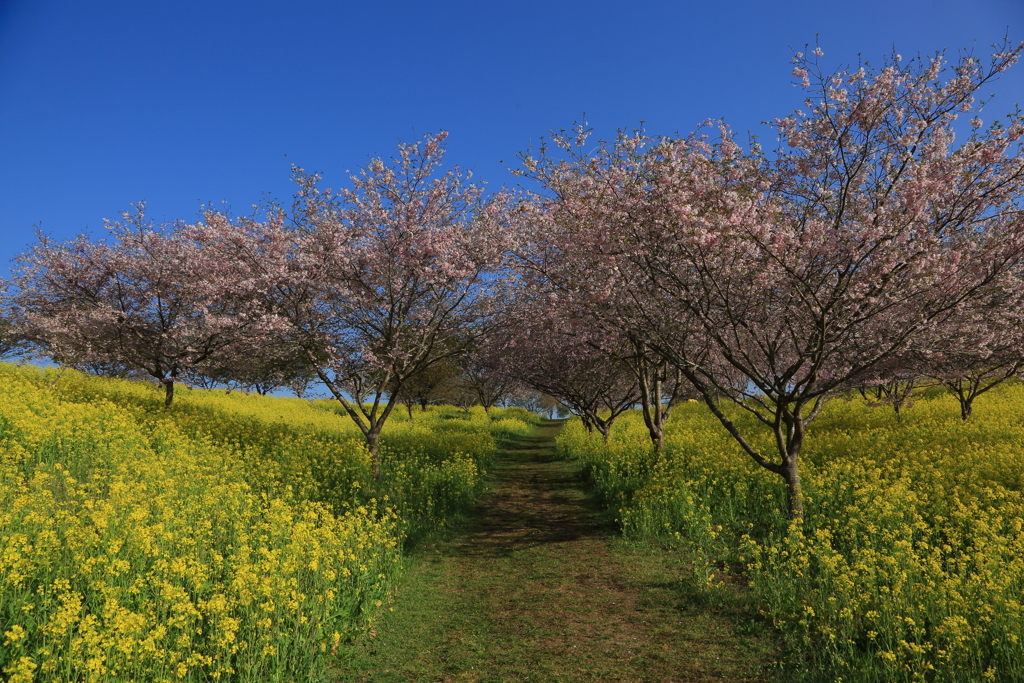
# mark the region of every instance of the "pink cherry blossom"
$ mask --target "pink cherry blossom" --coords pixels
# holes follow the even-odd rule
[[[525,217],[535,228],[519,255],[524,269],[538,283],[586,308],[593,324],[639,341],[677,368],[753,461],[784,479],[794,519],[804,515],[799,460],[806,429],[830,397],[864,383],[883,367],[894,374],[917,353],[979,349],[987,336],[968,333],[963,311],[1015,305],[1024,245],[1024,226],[1018,206],[1024,185],[1024,161],[1017,138],[1024,122],[1018,111],[1004,127],[975,132],[956,146],[952,125],[962,111],[976,111],[975,92],[1017,60],[1021,48],[1006,48],[986,66],[970,56],[948,66],[942,56],[824,74],[812,56],[797,55],[795,73],[809,90],[806,110],[774,121],[780,144],[772,158],[753,145],[745,151],[726,127],[706,125],[683,139],[653,139],[626,133],[586,154],[576,151],[577,134],[556,135],[537,157],[524,155],[522,173],[541,182],[545,190]],[[719,407],[718,397],[729,398],[771,434],[775,455],[765,452]]]

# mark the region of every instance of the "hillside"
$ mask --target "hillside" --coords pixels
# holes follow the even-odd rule
[[[479,495],[499,438],[531,430],[531,415],[519,409],[493,412],[434,409],[413,421],[395,416],[382,438],[383,478],[370,477],[369,460],[353,426],[329,404],[210,391],[183,391],[173,409],[163,410],[161,396],[153,385],[86,376],[76,372],[0,365],[0,580],[1,658],[9,681],[50,680],[318,680],[329,658],[371,625],[389,589],[406,538],[443,525]]]

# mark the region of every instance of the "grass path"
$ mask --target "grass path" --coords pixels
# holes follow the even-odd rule
[[[737,620],[725,608],[709,606],[687,592],[681,568],[669,552],[622,543],[590,502],[573,464],[555,459],[553,438],[561,423],[553,421],[507,447],[496,465],[491,489],[463,525],[441,541],[426,543],[414,551],[395,595],[393,607],[336,680],[350,683],[461,682],[495,683],[592,681],[672,683],[721,681],[732,683],[769,680],[759,673],[773,656],[764,635],[737,633]]]

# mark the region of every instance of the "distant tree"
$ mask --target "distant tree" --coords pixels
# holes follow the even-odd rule
[[[520,291],[516,297],[516,309],[506,318],[502,333],[489,341],[493,348],[489,353],[503,364],[502,375],[513,378],[538,392],[550,396],[580,417],[588,431],[598,430],[607,441],[612,426],[620,414],[636,405],[640,398],[637,378],[619,353],[620,339],[606,337],[600,330],[578,315],[579,311],[555,300]]]
[[[878,365],[869,373],[862,377],[861,384],[857,389],[868,405],[874,407],[883,406],[892,407],[898,421],[902,421],[903,411],[913,406],[915,397],[935,382],[922,373],[923,365],[904,358],[897,358],[891,362]]]
[[[466,365],[461,380],[472,397],[475,405],[480,405],[484,408],[485,412],[489,414],[492,407],[500,404],[508,394],[514,381],[513,379],[490,373],[487,368],[477,365]]]
[[[974,399],[1006,381],[1019,376],[1024,369],[1024,303],[1019,292],[1002,292],[966,307],[947,325],[948,331],[932,344],[928,354],[919,360],[925,372],[948,389],[957,399],[960,406],[962,420],[966,421],[972,416]]]
[[[448,388],[458,381],[460,376],[460,369],[454,360],[450,358],[445,358],[429,366],[419,373],[410,377],[403,383],[399,393],[399,400],[405,402],[410,420],[414,419],[413,405],[418,404],[424,413],[430,404],[443,401],[447,394]]]
[[[487,338],[470,347],[459,358],[460,378],[459,382],[468,394],[473,397],[474,404],[483,406],[488,415],[492,407],[500,404],[518,390],[521,383],[509,370],[509,366],[498,347]]]
[[[316,380],[315,369],[306,356],[292,344],[279,342],[268,336],[262,340],[260,345],[247,349],[247,353],[225,358],[216,366],[209,366],[203,370],[212,384],[236,387],[246,392],[267,395],[283,388],[295,391],[296,387],[302,391]]]
[[[672,365],[644,342],[634,338],[624,354],[624,361],[634,374],[637,380],[639,397],[643,419],[653,446],[657,454],[664,452],[664,434],[665,424],[678,400],[696,395],[692,388],[684,378],[680,370]]]
[[[67,364],[77,370],[98,376],[122,379],[141,379],[148,378],[147,373],[140,373],[120,363],[103,361],[81,361]]]
[[[523,388],[508,400],[509,405],[526,409],[534,413],[550,418],[557,417],[562,418],[572,414],[568,409],[555,398],[543,393],[527,388]]]
[[[561,418],[570,414],[570,410],[556,398],[542,392],[535,395],[536,407],[535,412],[546,415],[550,419],[557,417]]]

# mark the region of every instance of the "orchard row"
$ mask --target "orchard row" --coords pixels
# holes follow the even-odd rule
[[[900,411],[922,378],[946,384],[958,395],[965,420],[976,396],[1022,370],[1024,220],[1021,213],[1024,118],[1019,111],[984,125],[976,93],[1016,61],[1022,48],[1003,43],[989,59],[968,55],[950,63],[940,54],[827,73],[820,67],[821,49],[795,55],[793,74],[808,96],[803,110],[771,121],[779,146],[767,152],[755,139],[743,144],[725,125],[707,122],[690,135],[656,139],[637,131],[591,145],[584,126],[554,134],[537,150],[522,154],[518,174],[531,189],[487,193],[456,168],[441,172],[445,133],[400,146],[394,160],[374,160],[340,189],[323,188],[320,177],[295,168],[296,194],[290,207],[272,205],[245,219],[209,210],[201,222],[152,226],[140,211],[110,225],[107,241],[40,242],[21,258],[4,300],[11,338],[64,365],[145,372],[163,384],[168,407],[176,384],[193,378],[321,382],[363,433],[378,478],[380,431],[402,398],[441,366],[455,362],[486,405],[517,383],[554,396],[606,435],[616,414],[640,402],[655,452],[662,448],[665,413],[680,395],[701,400],[755,464],[784,479],[790,516],[804,517],[799,459],[807,428],[830,398],[857,388]],[[740,423],[722,406],[731,404],[753,418]]]

